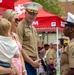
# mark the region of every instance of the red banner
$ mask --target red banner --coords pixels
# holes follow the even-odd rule
[[[49,32],[56,31],[56,27],[58,27],[60,32],[61,31],[62,31],[64,26],[63,23],[65,20],[64,20],[58,16],[50,13],[42,9],[39,11],[39,13],[35,21],[34,23],[33,21],[33,25],[37,28],[37,31],[42,32],[46,32],[44,31]]]
[[[10,9],[14,9],[14,0],[0,0],[0,8]]]
[[[5,10],[10,9],[14,9],[14,0],[0,0],[0,15],[2,15]]]

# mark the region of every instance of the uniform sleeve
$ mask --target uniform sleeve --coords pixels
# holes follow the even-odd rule
[[[24,24],[20,23],[19,24],[17,27],[16,32],[18,36],[20,43],[23,44],[23,25]]]
[[[53,52],[49,50],[46,56],[46,61],[48,65],[49,63],[49,59],[53,59]]]
[[[38,33],[35,27],[33,26],[32,26],[35,31],[35,33],[37,37],[37,48],[39,43],[39,38]]]
[[[70,45],[69,48],[69,66],[70,68],[74,68],[74,44],[72,45]]]

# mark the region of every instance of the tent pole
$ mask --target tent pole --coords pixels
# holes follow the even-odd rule
[[[58,51],[58,27],[56,27],[56,35],[57,47],[57,64],[56,62],[57,66],[56,69],[57,67],[57,73],[56,71],[57,74],[55,75],[60,75],[60,61]]]
[[[58,53],[58,27],[56,27],[56,36],[57,48],[57,63],[58,61],[58,56],[59,58]]]
[[[48,43],[48,31],[47,33],[47,45]]]

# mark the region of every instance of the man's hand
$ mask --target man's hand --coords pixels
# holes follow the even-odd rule
[[[41,63],[41,59],[38,59],[34,61],[33,66],[33,67],[38,68],[40,67]]]

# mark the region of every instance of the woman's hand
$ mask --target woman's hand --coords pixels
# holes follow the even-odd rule
[[[11,66],[11,68],[10,75],[16,75],[16,72],[15,67],[12,63]]]
[[[27,71],[25,70],[24,69],[22,75],[27,75]]]

